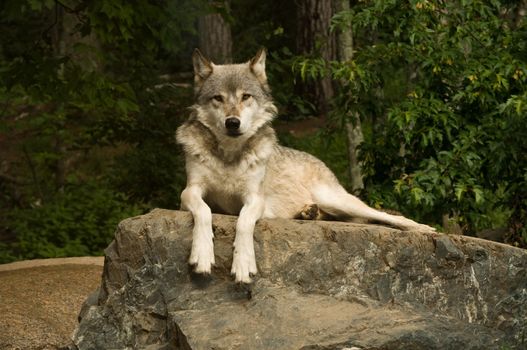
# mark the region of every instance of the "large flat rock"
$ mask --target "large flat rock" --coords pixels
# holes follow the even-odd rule
[[[527,345],[527,251],[505,245],[468,237],[418,232],[404,232],[387,227],[336,222],[283,220],[260,220],[255,231],[255,247],[259,272],[252,286],[236,285],[229,274],[236,217],[213,215],[216,265],[210,277],[193,274],[187,264],[191,241],[192,216],[185,212],[156,210],[146,215],[125,220],[118,227],[114,242],[107,248],[102,285],[98,294],[83,310],[72,348],[92,349],[342,349],[355,347],[364,349],[524,349]]]

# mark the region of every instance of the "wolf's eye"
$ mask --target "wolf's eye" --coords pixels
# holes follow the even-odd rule
[[[215,95],[214,97],[213,95],[213,99],[219,102],[223,102],[223,96],[219,95]]]
[[[246,93],[242,95],[242,101],[245,101],[252,97],[252,95]]]

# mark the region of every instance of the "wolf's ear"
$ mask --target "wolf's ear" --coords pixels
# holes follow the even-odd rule
[[[251,70],[256,76],[260,81],[262,83],[266,83],[267,79],[265,69],[266,52],[265,48],[261,48],[253,58],[249,62]]]
[[[194,72],[194,80],[197,87],[201,85],[205,79],[209,77],[213,70],[213,63],[204,57],[200,51],[196,48],[193,53],[192,57]]]

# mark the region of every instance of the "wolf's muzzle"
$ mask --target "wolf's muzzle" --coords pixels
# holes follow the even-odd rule
[[[241,122],[240,121],[238,118],[230,117],[232,118],[227,118],[225,121],[225,126],[230,136],[238,136],[239,134],[239,130]]]

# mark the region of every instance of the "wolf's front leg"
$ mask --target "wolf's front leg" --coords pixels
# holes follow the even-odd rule
[[[253,234],[256,221],[262,216],[264,205],[264,199],[262,195],[258,194],[250,194],[245,200],[244,205],[241,210],[236,227],[236,235],[234,243],[233,263],[231,273],[235,275],[235,282],[251,283],[250,274],[257,274],[257,269],[254,248]]]
[[[190,185],[185,188],[181,195],[181,199],[182,209],[190,211],[192,213],[194,221],[191,252],[189,262],[191,265],[195,265],[195,272],[209,274],[211,273],[211,267],[215,262],[213,243],[212,220],[211,210],[207,205],[202,198],[203,192],[202,188],[197,185]]]

